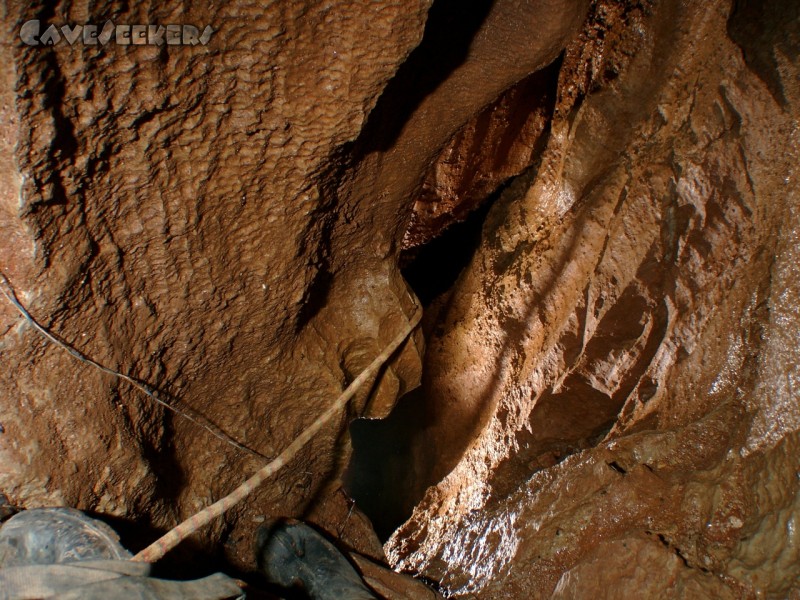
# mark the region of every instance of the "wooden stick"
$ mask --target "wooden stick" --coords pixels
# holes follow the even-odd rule
[[[254,491],[266,480],[288,463],[320,430],[330,419],[340,411],[366,381],[376,375],[380,369],[412,332],[421,319],[422,311],[418,309],[407,325],[372,362],[342,393],[327,410],[312,423],[272,461],[258,471],[231,493],[185,520],[131,559],[135,561],[154,563],[185,539],[216,518],[219,517]]]

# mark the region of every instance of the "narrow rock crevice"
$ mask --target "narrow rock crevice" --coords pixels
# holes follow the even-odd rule
[[[521,80],[498,83],[503,76],[480,35],[509,27],[500,15],[509,8],[501,3],[490,12],[488,5],[470,12],[447,0],[438,0],[431,9],[423,40],[389,83],[353,149],[353,164],[370,165],[370,156],[383,151],[390,160],[382,170],[381,181],[395,184],[388,194],[398,194],[408,180],[414,201],[410,223],[405,231],[399,261],[403,275],[426,310],[423,328],[429,332],[438,325],[436,315],[446,304],[448,294],[480,244],[482,227],[492,206],[507,185],[537,161],[545,146],[555,103],[561,59],[554,52],[549,65],[539,64],[532,74],[520,72]],[[406,520],[425,490],[419,482],[427,480],[427,463],[434,458],[418,456],[421,433],[430,419],[431,401],[421,389],[401,398],[391,415],[382,421],[356,420],[350,427],[354,451],[345,478],[345,487],[358,505],[372,520],[379,537],[384,541],[399,524]],[[394,175],[391,160],[398,160],[416,144],[413,161],[405,161],[407,173]],[[457,129],[448,140],[441,138],[446,123],[456,123]],[[479,72],[482,83],[467,83],[467,79]],[[547,24],[551,31],[558,31],[565,23]],[[471,105],[478,109],[473,116],[463,113]],[[414,164],[424,169],[412,180]],[[496,98],[488,97],[494,84],[498,94]],[[455,92],[458,99],[446,100],[448,94]],[[459,111],[466,122],[458,123]],[[492,69],[488,80],[484,69]]]

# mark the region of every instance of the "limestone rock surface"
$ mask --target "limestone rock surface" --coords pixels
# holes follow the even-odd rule
[[[797,538],[800,399],[796,382],[800,333],[800,274],[798,270],[798,20],[797,6],[775,2],[600,2],[595,3],[582,33],[566,52],[548,143],[541,160],[509,186],[489,211],[478,250],[450,292],[438,300],[423,373],[429,425],[418,440],[415,460],[419,492],[431,485],[411,517],[389,540],[386,549],[396,567],[425,574],[457,597],[503,598],[690,597],[782,597],[798,593]]]
[[[35,319],[85,356],[154,387],[164,399],[262,455],[256,458],[215,438],[193,422],[168,411],[118,379],[93,369],[44,339],[6,301],[0,307],[0,465],[0,491],[16,506],[68,505],[127,524],[132,549],[224,495],[293,440],[383,348],[418,307],[398,270],[397,257],[419,187],[434,158],[460,128],[515,83],[551,63],[581,26],[589,0],[502,1],[461,13],[456,2],[359,0],[262,2],[238,0],[224,3],[6,3],[3,8],[0,161],[0,268]],[[346,429],[352,418],[386,416],[399,395],[418,384],[423,340],[417,334],[369,390],[364,390],[291,464],[247,501],[197,536],[187,552],[221,547],[240,566],[252,561],[251,531],[262,516],[305,516],[365,554],[382,557],[367,521],[356,517],[337,480],[349,458]],[[21,27],[36,19],[42,30],[51,26],[189,23],[215,29],[209,43],[186,46],[60,43],[33,47],[22,42]],[[422,82],[417,79],[420,64],[432,66]]]
[[[380,569],[381,560],[439,585],[449,597],[510,598],[685,597],[797,597],[800,572],[797,520],[800,509],[800,183],[800,6],[789,0],[498,0],[465,10],[463,0],[306,0],[185,3],[169,0],[160,3],[8,2],[3,6],[0,81],[0,268],[35,319],[81,353],[152,386],[170,403],[208,422],[262,456],[244,453],[43,339],[2,297],[0,302],[0,500],[20,507],[70,505],[116,522],[132,550],[227,493],[311,423],[420,308],[399,267],[400,250],[423,245],[495,195],[472,259],[453,286],[426,307],[426,342],[418,332],[377,379],[282,472],[181,550],[196,563],[220,553],[244,570],[252,567],[252,533],[265,515],[306,517],[356,553],[362,572],[389,597],[424,597],[428,588]],[[424,402],[410,460],[415,511],[384,547],[339,484],[350,455],[347,425],[356,417],[383,418],[419,380]],[[191,23],[215,28],[209,43],[190,46],[24,45],[19,28],[34,18],[42,23]]]
[[[336,220],[336,153],[357,138],[389,79],[422,37],[430,0],[404,1],[164,3],[6,3],[3,17],[2,120],[2,187],[0,266],[33,316],[78,350],[109,367],[140,379],[265,457],[275,456],[332,401],[355,374],[345,370],[364,367],[414,311],[414,302],[377,234],[359,253],[362,267],[349,270],[329,251]],[[264,462],[221,442],[192,423],[160,408],[128,385],[92,369],[39,337],[4,300],[0,309],[0,424],[0,490],[21,506],[68,505],[129,521],[138,520],[136,541],[140,544],[232,490]],[[348,421],[343,415],[289,468],[233,514],[203,533],[205,540],[225,540],[242,561],[253,553],[248,536],[254,515],[301,515],[323,497],[343,458],[337,442]],[[216,29],[208,45],[174,46],[71,45],[27,46],[20,41],[19,27],[33,18],[47,24],[191,23]],[[419,341],[408,346],[376,392],[387,397],[415,385],[419,375]],[[363,394],[349,416],[369,411]],[[356,345],[363,355],[344,357]]]

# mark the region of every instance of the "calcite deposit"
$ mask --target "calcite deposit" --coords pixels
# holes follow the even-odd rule
[[[382,559],[456,597],[502,598],[689,597],[784,597],[800,594],[797,529],[800,443],[800,256],[798,193],[800,8],[791,0],[501,0],[476,6],[456,0],[363,0],[185,3],[170,0],[146,6],[120,2],[5,3],[0,86],[0,268],[34,318],[68,344],[102,364],[154,387],[166,401],[212,424],[256,453],[245,453],[46,341],[0,296],[0,499],[19,507],[68,505],[110,520],[132,551],[226,493],[290,443],[391,340],[419,305],[400,271],[400,251],[420,248],[485,203],[493,200],[472,258],[453,286],[426,306],[425,328],[400,350],[375,383],[273,480],[182,548],[185,559],[252,570],[252,532],[265,515],[306,518],[358,554],[361,571],[388,597],[425,597],[421,584],[381,572]],[[351,456],[348,425],[354,417],[382,418],[421,380],[422,405],[410,443],[404,501],[417,507],[384,547],[339,482]],[[25,44],[19,28],[36,19],[42,24],[186,24],[215,30],[203,45]]]
[[[390,2],[235,2],[222,4],[167,2],[154,5],[10,2],[3,7],[2,80],[2,188],[0,266],[33,316],[68,343],[103,364],[150,384],[173,402],[201,416],[264,457],[275,456],[338,395],[342,388],[395,334],[415,305],[379,232],[367,228],[356,252],[331,251],[331,236],[343,217],[335,193],[341,148],[356,139],[385,86],[422,37],[430,0]],[[264,462],[216,439],[203,429],[159,407],[135,389],[82,363],[45,341],[3,300],[0,304],[0,424],[0,490],[17,506],[69,505],[113,518],[136,534],[127,542],[135,547],[230,491]],[[347,454],[339,442],[348,421],[345,414],[292,465],[229,518],[204,531],[199,546],[223,548],[240,563],[252,562],[251,531],[260,515],[304,515],[320,502],[346,502],[333,480]],[[29,46],[18,35],[22,24],[35,19],[44,24],[209,24],[216,30],[207,45],[75,45]],[[387,372],[374,397],[382,403],[418,382],[422,340],[409,344]],[[351,408],[351,417],[370,411],[364,394]],[[344,525],[321,520],[332,532]]]
[[[418,494],[435,483],[387,546],[395,566],[439,580],[452,594],[492,598],[694,597],[782,597],[797,592],[798,562],[798,391],[796,385],[800,333],[797,260],[798,210],[798,9],[781,3],[677,2],[628,3],[597,2],[581,35],[567,48],[548,144],[538,164],[507,188],[488,214],[476,255],[439,307],[424,366],[423,387],[430,409],[415,452]]]

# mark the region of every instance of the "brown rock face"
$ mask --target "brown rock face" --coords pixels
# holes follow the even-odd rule
[[[508,188],[490,211],[477,253],[446,299],[428,344],[423,380],[431,423],[421,435],[416,455],[420,489],[437,482],[386,547],[394,565],[439,580],[452,594],[490,598],[557,597],[743,597],[797,593],[798,435],[797,351],[799,338],[797,247],[798,74],[798,9],[784,4],[667,2],[650,3],[597,2],[581,36],[566,52],[548,145],[537,169]]]
[[[580,26],[589,0],[550,0],[525,4],[504,0],[468,13],[444,1],[428,16],[431,1],[349,2],[230,3],[189,7],[173,1],[146,8],[120,3],[10,3],[4,8],[2,102],[0,266],[33,316],[69,344],[103,364],[154,386],[162,396],[208,421],[265,457],[274,456],[308,425],[404,324],[416,304],[397,269],[397,252],[424,174],[453,134],[506,89],[552,61]],[[263,463],[166,411],[115,378],[104,375],[42,340],[8,303],[0,307],[0,350],[5,368],[0,376],[0,491],[18,506],[67,505],[138,523],[135,545],[223,495]],[[226,541],[231,559],[249,562],[252,519],[260,515],[309,515],[357,549],[375,555],[374,538],[362,519],[351,519],[337,480],[349,453],[338,441],[352,416],[385,416],[397,397],[420,379],[420,337],[397,357],[370,394],[365,393],[287,469],[198,542]],[[208,45],[173,46],[66,43],[32,46],[22,43],[20,28],[33,19],[48,25],[191,23],[216,29]],[[424,81],[415,81],[418,65],[429,65]],[[535,23],[539,33],[533,42],[527,33]]]
[[[495,598],[690,597],[782,597],[800,593],[797,532],[800,441],[800,220],[797,176],[800,109],[800,8],[787,1],[498,0],[477,6],[457,0],[290,0],[268,4],[238,0],[197,6],[167,0],[145,8],[121,2],[6,3],[0,57],[0,268],[36,319],[87,356],[149,384],[183,410],[193,412],[264,457],[274,456],[312,422],[408,320],[417,303],[397,267],[399,250],[424,244],[502,188],[486,219],[475,255],[452,288],[430,304],[427,351],[419,334],[396,355],[379,379],[272,481],[195,539],[194,551],[218,548],[240,566],[251,567],[251,532],[262,515],[307,517],[357,552],[364,577],[389,597],[425,597],[422,585],[387,573],[363,555],[424,576],[453,596]],[[70,505],[129,524],[131,550],[225,494],[264,463],[43,340],[9,303],[0,303],[0,493],[17,506]],[[425,403],[413,443],[411,496],[425,497],[383,549],[338,482],[350,455],[347,425],[355,417],[383,418],[421,378]],[[206,46],[23,45],[19,27],[35,18],[43,24],[191,23],[216,30]]]
[[[540,155],[547,138],[555,99],[556,81],[560,65],[558,61],[548,67],[536,72],[504,93],[469,122],[451,139],[427,174],[420,194],[415,202],[412,217],[403,239],[403,249],[412,249],[429,242],[455,222],[462,221],[502,184],[523,171]]]
[[[413,309],[413,302],[378,234],[359,252],[360,268],[347,269],[330,248],[337,217],[333,155],[357,136],[388,80],[421,38],[430,1],[415,2],[226,3],[212,8],[165,2],[149,9],[119,5],[11,3],[4,17],[3,72],[4,149],[1,266],[35,316],[72,345],[106,365],[144,380],[265,456],[274,456],[336,396],[353,370],[368,363]],[[84,365],[41,339],[3,302],[0,325],[3,362],[0,409],[0,490],[20,506],[64,504],[165,528],[228,492],[261,463],[158,407],[127,386]],[[335,442],[346,423],[345,417],[227,524],[218,522],[210,535],[229,537],[242,558],[252,554],[246,535],[252,514],[301,514],[319,500],[342,459]],[[217,29],[206,46],[24,45],[17,32],[31,18],[47,23],[190,23]],[[378,387],[376,399],[413,387],[419,375],[418,346],[411,345]],[[363,396],[351,410],[358,415],[370,410]],[[239,531],[230,529],[243,513],[248,515]]]

